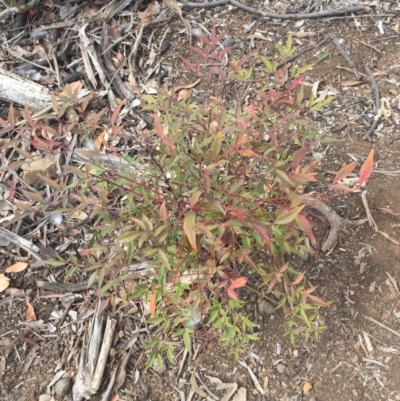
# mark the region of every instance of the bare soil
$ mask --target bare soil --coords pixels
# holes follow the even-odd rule
[[[321,319],[328,327],[319,340],[299,341],[294,345],[282,334],[283,311],[263,315],[257,308],[257,296],[251,291],[242,294],[250,300],[247,307],[249,318],[260,324],[260,340],[245,349],[243,357],[266,390],[266,395],[261,396],[244,368],[219,347],[212,332],[202,329],[198,331],[194,340],[196,356],[187,356],[180,378],[176,376],[183,357],[183,347],[178,346],[175,366],[144,372],[143,348],[138,340],[129,362],[127,380],[112,400],[168,400],[189,399],[191,373],[196,371],[211,390],[220,397],[224,394],[215,390],[206,377],[210,376],[248,388],[247,400],[317,401],[358,400],[400,400],[400,294],[390,282],[390,277],[400,284],[400,246],[368,226],[364,226],[343,232],[335,249],[327,255],[315,249],[315,254],[306,261],[296,258],[292,262],[295,266],[306,270],[309,282],[318,286],[319,296],[334,301],[331,308],[321,309]],[[78,326],[69,315],[61,328],[57,327],[51,312],[65,313],[66,303],[39,293],[34,280],[58,273],[53,270],[29,270],[23,275],[11,275],[11,287],[23,289],[42,324],[37,326],[25,323],[26,303],[22,297],[0,299],[0,400],[37,400],[58,370],[62,369],[73,374],[77,369],[80,350],[76,348],[76,341],[80,334],[75,331]],[[325,156],[318,167],[321,188],[329,184],[341,166],[355,160],[361,165],[374,145],[376,167],[380,170],[400,171],[400,131],[400,111],[395,103],[391,117],[381,120],[371,142],[361,139],[372,123],[374,114],[372,103],[374,96],[369,81],[359,86],[340,86],[340,81],[355,79],[347,64],[331,41],[323,46],[305,54],[294,61],[301,66],[315,61],[324,49],[332,54],[306,73],[307,81],[312,84],[319,81],[338,89],[336,99],[320,113],[313,116],[317,127],[324,139],[316,143],[311,152]],[[263,32],[267,40],[255,40],[255,48],[250,48],[249,37],[243,34],[243,26],[252,22],[252,16],[236,9],[221,7],[200,12],[192,10],[186,14],[187,18],[196,18],[209,28],[212,17],[216,22],[217,28],[235,39],[237,46],[232,54],[238,58],[250,51],[275,58],[274,43],[285,41],[289,32],[308,32],[311,36],[293,36],[299,51],[331,34],[343,40],[343,45],[361,73],[365,74],[365,64],[376,72],[381,96],[391,100],[400,92],[400,38],[398,34],[399,18],[374,17],[322,20],[305,20],[303,25],[292,22],[273,23],[257,22],[257,29]],[[393,209],[393,213],[400,213],[400,176],[374,173],[367,184],[367,197],[373,217],[380,230],[395,241],[400,241],[400,215],[383,212],[381,208]],[[163,65],[173,67],[165,85],[176,86],[195,81],[177,57],[188,53],[179,21],[175,21],[170,27],[171,48],[162,56]],[[345,218],[360,218],[366,216],[359,193],[329,200],[336,211]],[[86,290],[73,308],[77,313],[95,302],[95,296]],[[119,310],[119,331],[134,329],[136,321]],[[323,242],[328,226],[316,216],[314,229],[319,243]],[[197,89],[200,96],[212,96],[212,89],[204,85]],[[108,386],[109,373],[115,366],[111,363],[107,367],[102,391]],[[3,253],[0,265],[0,271],[6,267],[9,256]],[[381,35],[376,25],[379,20],[383,21],[386,33]],[[303,392],[305,383],[312,383],[312,391]],[[367,318],[372,318],[394,331],[379,326]],[[166,27],[158,27],[157,37],[161,37]],[[255,86],[246,93],[251,97]],[[187,398],[180,398],[179,389]],[[203,399],[196,395],[191,399]],[[93,400],[102,399],[94,395]]]

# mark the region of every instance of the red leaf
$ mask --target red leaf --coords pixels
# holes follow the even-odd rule
[[[292,82],[291,86],[289,87],[289,91],[291,91],[295,89],[303,83],[305,79],[305,77],[301,77]]]
[[[302,173],[297,173],[290,175],[289,179],[299,182],[318,182],[318,180],[310,175]]]
[[[316,244],[316,240],[312,230],[312,228],[307,218],[303,215],[299,214],[295,219],[299,227],[306,235],[310,240],[312,244]]]
[[[303,160],[305,156],[309,151],[311,146],[311,143],[308,143],[296,151],[293,158],[292,169],[295,170],[300,164]]]
[[[30,301],[26,300],[26,305],[25,320],[27,321],[32,320],[36,320],[36,317],[35,312],[33,306],[28,302]]]
[[[340,181],[345,178],[353,171],[356,166],[356,163],[354,162],[351,163],[341,168],[337,173],[334,180],[333,180],[332,184],[336,184]]]
[[[360,170],[359,177],[359,185],[360,187],[364,187],[370,176],[372,172],[373,168],[373,164],[374,148],[372,148],[366,160],[362,166]]]
[[[248,279],[247,277],[241,277],[236,279],[230,284],[229,288],[231,289],[234,289],[242,287],[247,283]]]
[[[117,119],[120,113],[120,111],[122,107],[126,102],[126,99],[125,99],[121,101],[120,102],[114,111],[111,118],[111,126],[114,126]]]
[[[239,221],[244,222],[246,221],[246,213],[245,213],[241,211],[229,211],[229,214],[237,218]]]
[[[400,214],[400,212],[395,212],[393,209],[389,208],[378,208],[378,209],[383,211],[383,212],[391,214],[395,216],[399,216]]]
[[[251,116],[255,116],[255,106],[252,102],[249,107],[249,112]]]
[[[256,224],[252,224],[253,228],[265,239],[268,246],[269,246],[271,242],[268,233],[267,233],[265,228]]]
[[[293,282],[292,281],[291,286],[295,286],[300,283],[303,279],[305,274],[305,272],[302,272],[301,274],[297,276]]]
[[[233,289],[229,288],[228,287],[227,292],[228,296],[236,300],[240,300],[239,299],[237,295]]]
[[[305,296],[315,303],[320,305],[322,306],[329,307],[331,306],[320,298],[316,296],[308,294]]]

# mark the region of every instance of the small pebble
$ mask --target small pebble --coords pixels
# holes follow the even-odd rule
[[[49,394],[43,394],[39,396],[38,401],[50,401],[51,399],[51,395]]]
[[[55,392],[58,397],[62,398],[66,396],[69,392],[72,386],[72,382],[70,378],[62,378],[64,379],[60,379],[55,385]]]
[[[259,313],[263,315],[274,314],[275,312],[275,310],[273,306],[268,302],[264,299],[259,299],[257,302],[257,306]]]
[[[165,363],[162,359],[162,361],[161,365],[158,360],[157,358],[156,360],[154,360],[152,368],[155,372],[161,375],[164,374],[167,368]]]
[[[299,249],[299,250],[298,254],[301,259],[305,261],[307,261],[309,256],[307,252],[303,249]]]
[[[285,373],[286,369],[285,365],[284,365],[280,363],[281,364],[279,364],[276,366],[278,373],[283,374],[281,373]]]

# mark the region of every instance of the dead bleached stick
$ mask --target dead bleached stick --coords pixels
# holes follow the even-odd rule
[[[95,314],[92,323],[92,330],[90,330],[89,338],[83,345],[78,370],[73,388],[73,401],[81,401],[84,399],[88,399],[97,392],[100,386],[106,363],[111,347],[117,320],[108,318],[105,331],[103,336],[102,330],[104,318]]]
[[[366,316],[364,316],[364,318],[374,323],[382,328],[383,328],[388,331],[397,336],[400,337],[400,333],[392,329],[376,320],[370,317]]]

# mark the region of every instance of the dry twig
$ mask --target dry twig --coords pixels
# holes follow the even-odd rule
[[[357,80],[361,80],[361,76],[356,67],[354,63],[351,59],[347,53],[343,48],[336,37],[333,37],[332,39],[339,52],[343,57],[349,65],[353,71],[355,75]]]
[[[374,131],[380,118],[379,112],[380,104],[380,98],[379,89],[376,81],[371,71],[367,65],[366,64],[365,68],[371,82],[372,87],[375,95],[375,110],[376,114],[372,125],[368,131],[363,138],[364,139],[371,140],[371,135]]]

